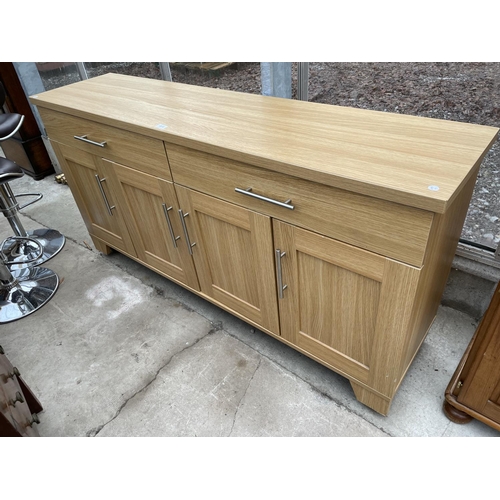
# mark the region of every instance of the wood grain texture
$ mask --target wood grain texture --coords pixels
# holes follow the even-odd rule
[[[75,147],[54,143],[70,186],[97,248],[119,250],[350,379],[358,400],[385,415],[394,396],[433,319],[444,288],[482,158],[497,136],[495,128],[264,97],[109,74],[32,97],[46,119],[50,137],[72,144],[72,134],[96,134],[95,140],[109,140],[109,147],[99,150],[78,141]],[[237,186],[280,201],[291,199],[294,211],[234,192]],[[109,218],[94,177],[98,172],[107,196],[117,216]],[[275,253],[279,249],[282,257],[283,298],[278,300]],[[179,247],[172,243],[161,204],[172,206],[171,219]],[[491,389],[490,408],[500,400],[500,384]],[[185,221],[192,248],[180,222]],[[90,131],[75,131],[84,124]]]
[[[48,108],[163,140],[312,181],[440,213],[444,213],[471,174],[471,170],[492,145],[498,133],[498,128],[477,125],[268,97],[128,76],[108,74],[33,96],[31,102],[41,108]],[[439,186],[439,191],[429,191],[431,185]]]
[[[200,289],[193,261],[187,250],[178,215],[179,207],[173,184],[168,181],[154,177],[107,160],[102,160],[109,165],[113,175],[109,176],[109,181],[115,194],[115,198],[122,211],[124,218],[140,260],[147,263],[154,269],[195,289]],[[168,226],[167,215],[172,226],[174,238],[179,238],[174,245]],[[163,203],[168,211],[166,216],[164,211]]]
[[[478,328],[478,334],[475,338],[475,345],[461,375],[463,386],[457,398],[458,402],[480,413],[500,425],[500,286],[498,284],[489,306]]]
[[[466,423],[472,417],[488,425],[496,430],[500,430],[500,316],[500,284],[497,285],[489,306],[475,332],[455,371],[445,392],[445,414],[454,422],[459,417],[459,423]]]
[[[166,145],[173,177],[176,183],[186,186],[248,208],[357,246],[417,266],[422,265],[434,213],[404,206],[307,181],[173,145]],[[279,201],[291,200],[295,208],[291,210],[235,192],[236,187],[243,189],[251,187],[254,192]]]
[[[135,248],[123,218],[122,209],[116,204],[115,195],[109,185],[110,179],[113,175],[109,167],[101,158],[71,147],[52,141],[52,145],[57,156],[70,188],[90,235],[96,236],[113,248],[121,250],[129,254],[136,255]],[[103,196],[99,189],[95,175],[99,175],[105,195],[110,205],[115,207],[110,216],[107,211]]]
[[[275,220],[273,224],[276,247],[287,254],[283,258],[283,280],[287,285],[283,299],[279,301],[282,336],[294,345],[322,360],[334,369],[347,376],[355,383],[371,390],[389,404],[401,379],[398,361],[404,353],[420,270]]]
[[[96,155],[102,155],[109,159],[135,168],[139,170],[164,179],[171,180],[171,175],[164,146],[161,140],[151,138],[111,127],[92,121],[74,117],[68,114],[59,113],[48,109],[40,109],[44,125],[50,138],[68,146]],[[86,135],[88,139],[100,143],[105,140],[106,144],[103,148],[75,139],[74,135],[81,136]]]
[[[188,215],[185,219],[191,242],[196,244],[193,248],[193,255],[202,292],[241,314],[274,333],[279,334],[279,328],[271,224],[270,218],[205,195],[177,186],[176,189],[180,204]]]
[[[351,386],[355,394],[357,400],[367,406],[373,409],[382,415],[387,416],[392,402],[392,398],[381,395],[374,391],[366,387],[351,380]]]
[[[401,372],[407,370],[429,330],[436,315],[447,281],[474,187],[479,165],[477,164],[474,173],[449,208],[446,214],[436,214],[432,226],[414,306],[411,322],[411,331],[408,335],[408,344],[406,348],[406,354],[402,360]]]

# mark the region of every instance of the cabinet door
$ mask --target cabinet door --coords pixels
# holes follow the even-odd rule
[[[390,398],[395,391],[402,375],[401,360],[409,334],[410,319],[420,270],[384,257],[290,225],[274,219],[275,248],[281,252],[281,276],[284,289],[279,304],[282,337],[349,378]]]
[[[230,310],[275,334],[279,334],[279,328],[275,277],[271,219],[255,212],[176,185],[179,201],[189,237],[202,292]]]
[[[173,183],[106,160],[104,161],[114,172],[114,177],[109,178],[125,217],[125,220],[135,245],[138,258],[151,267],[163,274],[187,285],[194,289],[199,290],[199,286],[193,260],[187,249],[178,212],[179,209]]]
[[[52,144],[73,195],[91,236],[95,236],[112,247],[134,256],[136,255],[135,249],[124,221],[122,211],[116,202],[115,195],[110,187],[110,178],[113,174],[109,166],[98,157],[74,148],[53,142]]]

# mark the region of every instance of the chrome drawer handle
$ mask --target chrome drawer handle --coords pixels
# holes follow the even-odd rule
[[[93,141],[89,139],[87,139],[87,135],[77,136],[75,134],[74,138],[78,140],[80,140],[87,143],[101,147],[106,147],[104,146],[108,143],[106,141],[98,142]]]
[[[292,210],[295,208],[294,205],[291,205],[291,199],[286,200],[285,202],[281,202],[252,192],[252,187],[246,189],[236,188],[235,189],[236,192],[264,201]]]
[[[95,177],[99,187],[100,191],[105,203],[108,212],[111,217],[113,214],[111,210],[116,208],[114,207],[116,206],[110,206],[103,188],[102,186],[102,182],[106,180],[106,178],[100,179],[99,180],[99,175],[95,174]]]
[[[182,225],[187,245],[190,255],[193,255],[192,248],[192,247],[196,245],[196,243],[191,243],[190,241],[188,232],[186,224],[184,218],[188,216],[189,212],[184,214],[181,208],[178,211],[179,215]]]
[[[282,278],[282,271],[281,260],[286,254],[286,252],[281,252],[281,250],[280,249],[276,249],[275,253],[276,257],[277,279],[279,298],[281,299],[285,298],[284,297],[283,291],[287,288],[287,284],[283,285]]]
[[[174,247],[177,248],[177,244],[176,241],[181,238],[179,237],[181,236],[175,236],[168,212],[174,207],[170,206],[168,208],[164,202],[162,205],[164,213],[167,223],[170,235],[172,239]]]

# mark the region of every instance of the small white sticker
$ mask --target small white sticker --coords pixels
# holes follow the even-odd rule
[[[38,98],[38,95],[33,95],[30,97],[34,98]]]
[[[432,191],[439,191],[440,187],[439,189],[439,186],[434,185],[430,185],[429,187],[428,185],[428,189]]]
[[[168,126],[164,124],[160,124],[162,123],[158,124],[157,123],[156,128],[163,130],[167,128]]]

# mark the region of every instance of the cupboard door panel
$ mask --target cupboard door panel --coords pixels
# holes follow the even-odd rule
[[[192,289],[200,290],[193,261],[182,240],[184,237],[178,216],[178,204],[174,188],[171,182],[157,178],[115,163],[105,160],[106,164],[113,169],[114,176],[111,182],[116,192],[120,204],[126,214],[126,223],[134,241],[139,259],[164,274],[190,286]]]
[[[275,245],[284,255],[282,259],[282,280],[286,286],[279,304],[282,337],[352,379],[368,384],[377,391],[388,396],[396,389],[394,381],[399,379],[396,375],[402,368],[387,359],[404,351],[403,330],[408,327],[419,273],[417,269],[279,221],[273,220]]]
[[[115,194],[110,185],[112,174],[107,165],[98,157],[82,151],[54,142],[52,144],[59,160],[63,171],[90,234],[96,236],[113,247],[134,256],[136,255],[135,249],[124,221],[122,211],[115,198]],[[98,176],[101,188],[96,177]]]
[[[192,250],[202,292],[254,322],[279,335],[279,325],[278,318],[271,222],[270,218],[220,200],[183,188],[176,186],[180,204],[186,216],[184,218],[193,245]]]
[[[329,347],[368,367],[371,354],[371,348],[375,331],[380,295],[380,284],[381,283],[302,252],[297,255],[298,282],[301,283],[299,309],[300,335],[309,337],[301,341],[315,342]],[[336,327],[332,328],[333,323]]]

